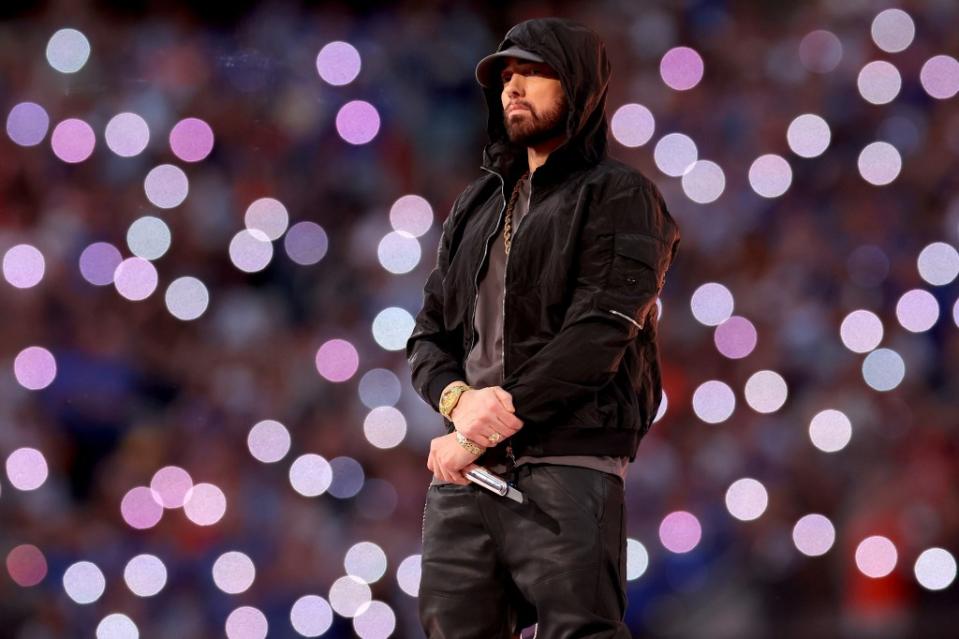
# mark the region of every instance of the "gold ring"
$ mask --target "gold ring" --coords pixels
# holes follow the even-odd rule
[[[494,431],[489,437],[488,437],[490,441],[494,443],[498,442],[501,436],[499,432]]]

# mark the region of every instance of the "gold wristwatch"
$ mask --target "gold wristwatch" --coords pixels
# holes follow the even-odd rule
[[[465,383],[455,385],[445,390],[441,395],[439,403],[439,412],[447,419],[452,421],[451,414],[458,402],[462,393],[468,390],[472,390],[474,388]]]

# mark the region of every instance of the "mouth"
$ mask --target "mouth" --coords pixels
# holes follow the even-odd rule
[[[510,113],[514,111],[523,110],[528,110],[528,109],[520,105],[512,105],[507,108],[507,113]]]

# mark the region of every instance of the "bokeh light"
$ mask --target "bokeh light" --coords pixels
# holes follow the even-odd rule
[[[699,521],[692,513],[685,511],[674,511],[665,516],[659,527],[659,537],[663,546],[671,552],[681,554],[693,550],[698,544],[702,536],[702,529]]]
[[[896,307],[896,315],[899,322],[906,330],[916,333],[927,331],[938,321],[940,310],[937,300],[931,293],[922,289],[913,289],[903,294],[898,301]]]
[[[45,348],[38,346],[30,346],[20,351],[14,359],[14,374],[17,381],[22,387],[28,390],[42,390],[53,382],[57,373],[57,365],[53,354]]]
[[[156,207],[164,209],[174,208],[180,205],[187,197],[189,190],[189,181],[183,170],[173,164],[162,164],[150,170],[144,180],[144,188],[147,199]]]
[[[398,376],[388,369],[379,368],[369,370],[361,377],[358,387],[359,398],[365,406],[372,409],[381,406],[392,406],[396,404],[402,393],[402,386]]]
[[[215,561],[212,568],[213,581],[219,589],[228,594],[238,594],[246,591],[251,587],[255,579],[256,572],[254,564],[247,554],[237,551],[229,551],[220,555]]]
[[[245,229],[236,233],[231,240],[228,249],[231,262],[237,269],[249,273],[259,272],[267,267],[271,261],[274,253],[273,245],[266,234],[258,230]]]
[[[96,141],[95,134],[91,126],[81,119],[69,118],[58,123],[51,134],[51,147],[55,155],[64,162],[71,163],[79,163],[89,158],[93,153]]]
[[[359,360],[356,348],[348,341],[341,339],[331,339],[322,344],[316,353],[315,364],[320,375],[329,381],[338,383],[346,381],[353,377],[359,367]]]
[[[225,514],[227,506],[226,496],[220,488],[210,483],[198,483],[190,488],[183,504],[184,513],[190,521],[199,526],[209,526],[218,523]]]
[[[843,47],[838,37],[829,30],[814,30],[803,37],[799,46],[799,55],[801,63],[807,70],[817,73],[828,73],[834,70],[839,64],[843,55]]]
[[[147,260],[156,260],[163,256],[169,249],[171,242],[171,233],[169,228],[163,220],[154,216],[143,216],[134,221],[128,229],[126,239],[128,247],[134,255]]]
[[[887,53],[896,53],[905,50],[913,41],[915,34],[915,25],[909,14],[899,8],[890,8],[882,11],[876,15],[871,24],[871,35],[875,45]]]
[[[899,152],[891,143],[880,141],[868,144],[861,152],[858,158],[858,169],[861,176],[868,182],[874,185],[881,186],[891,183],[899,175],[902,165],[902,160]]]
[[[151,479],[150,488],[154,500],[163,507],[170,509],[182,507],[194,485],[190,473],[181,467],[170,465],[156,471]]]
[[[263,197],[252,202],[245,211],[244,221],[246,228],[251,231],[259,231],[270,240],[277,240],[286,232],[289,220],[288,212],[283,203],[273,197]]]
[[[756,519],[764,513],[768,504],[768,494],[764,485],[756,479],[746,477],[734,481],[727,490],[725,496],[726,508],[733,517],[742,521],[751,521]]]
[[[814,158],[822,154],[829,146],[831,139],[831,130],[827,122],[820,116],[810,113],[805,113],[793,119],[787,129],[787,142],[791,150],[796,154],[805,158]]]
[[[946,55],[936,55],[926,61],[920,71],[920,82],[927,94],[936,99],[945,100],[954,97],[959,91],[959,62],[956,58]]]
[[[371,601],[372,595],[369,585],[360,579],[348,575],[336,579],[331,586],[328,598],[330,605],[337,614],[349,618],[354,616]]]
[[[43,254],[34,246],[27,244],[19,244],[12,247],[5,252],[2,265],[3,275],[6,281],[14,287],[23,289],[35,286],[42,280],[45,272],[45,262]]]
[[[876,535],[865,538],[857,547],[855,553],[855,562],[860,571],[868,577],[879,578],[886,576],[895,568],[898,558],[897,551],[892,541],[882,536]]]
[[[641,577],[647,570],[649,563],[649,555],[644,545],[638,540],[631,538],[627,538],[626,580],[633,581]]]
[[[325,255],[328,249],[328,238],[326,233],[320,225],[309,221],[302,221],[291,226],[284,237],[284,249],[291,260],[300,265],[310,265],[318,263]]]
[[[393,231],[387,234],[382,238],[377,247],[377,253],[378,259],[383,268],[394,274],[402,274],[410,272],[419,264],[421,257],[421,248],[418,240],[407,235],[408,234]]]
[[[372,334],[377,344],[384,349],[390,351],[400,351],[405,349],[405,345],[413,330],[415,323],[413,316],[403,308],[395,307],[390,307],[378,312],[372,324]]]
[[[720,423],[728,419],[734,411],[736,402],[735,395],[730,387],[722,381],[716,380],[710,380],[702,384],[694,391],[692,401],[693,410],[697,417],[707,423],[713,424]]]
[[[733,316],[717,326],[714,332],[714,342],[719,352],[724,356],[731,359],[740,359],[748,356],[755,349],[757,342],[757,332],[753,324],[748,319],[738,316]]]
[[[46,49],[46,58],[51,67],[60,72],[66,74],[78,72],[86,63],[89,58],[91,50],[89,41],[83,33],[73,28],[62,28],[55,32],[49,40]]]
[[[800,518],[793,527],[792,538],[795,546],[802,554],[812,557],[823,555],[831,549],[835,541],[835,529],[831,521],[823,515],[816,513],[811,513]]]
[[[228,639],[266,639],[269,627],[267,618],[262,611],[251,606],[241,606],[232,611],[228,616],[225,623],[225,632]]]
[[[103,573],[97,565],[89,561],[79,561],[70,565],[63,574],[62,581],[63,587],[68,597],[76,603],[81,605],[93,603],[101,597],[106,587],[106,581]]]
[[[866,353],[872,351],[881,343],[884,333],[883,323],[876,314],[868,310],[860,309],[851,312],[843,320],[840,327],[840,337],[846,348],[855,353]]]
[[[21,544],[11,549],[6,556],[5,564],[8,573],[13,582],[22,587],[31,587],[41,583],[47,574],[48,568],[45,556],[39,548],[31,544]]]
[[[421,555],[415,554],[407,557],[402,560],[397,568],[396,579],[402,591],[412,597],[417,597],[421,578]]]
[[[151,262],[140,257],[131,257],[122,261],[116,268],[114,275],[114,285],[119,294],[130,301],[141,301],[149,297],[156,289],[158,282],[158,272]]]
[[[50,119],[46,111],[39,104],[32,102],[21,102],[11,108],[6,121],[6,131],[10,139],[20,146],[27,147],[36,146],[43,141],[49,128]]]
[[[171,150],[177,158],[185,162],[198,162],[206,158],[212,151],[214,144],[214,132],[208,123],[198,118],[190,117],[181,120],[174,125],[169,135],[169,142]]]
[[[291,625],[297,633],[305,637],[319,637],[329,630],[333,622],[333,611],[329,604],[323,597],[316,595],[305,595],[296,600],[291,609],[290,616]]]
[[[933,242],[924,247],[917,258],[917,265],[919,273],[923,280],[934,286],[944,286],[954,281],[959,274],[959,252],[951,245],[944,242]]]
[[[824,452],[836,452],[842,449],[849,443],[852,433],[852,427],[850,419],[841,411],[834,409],[826,409],[817,413],[812,419],[809,426],[809,437],[815,447]]]
[[[291,437],[289,432],[283,424],[275,420],[267,419],[258,422],[251,428],[247,438],[247,445],[252,457],[264,463],[274,463],[282,459],[289,452],[291,445]]]
[[[98,624],[96,628],[96,639],[139,639],[139,629],[130,617],[122,613],[110,613],[103,618]]]
[[[862,370],[864,381],[873,389],[884,392],[893,390],[901,383],[905,375],[905,363],[901,356],[896,351],[886,348],[879,348],[869,353],[863,361]]]
[[[150,138],[150,132],[148,124],[140,115],[130,112],[124,112],[116,115],[109,120],[105,129],[104,136],[107,147],[119,157],[133,157],[144,151],[148,145]]]
[[[365,474],[360,463],[351,457],[341,456],[330,460],[329,464],[332,472],[332,480],[328,489],[330,495],[339,499],[347,499],[353,497],[362,489],[365,478]]]
[[[781,156],[774,154],[767,154],[759,157],[751,164],[748,174],[749,183],[753,190],[759,195],[766,198],[774,198],[783,195],[789,188],[792,182],[792,170],[787,160]]]
[[[698,287],[691,296],[690,305],[694,318],[702,324],[708,326],[718,326],[730,318],[734,309],[734,298],[727,287],[719,283],[709,282]]]
[[[698,149],[695,143],[689,136],[679,133],[669,133],[659,139],[654,148],[654,161],[658,169],[666,175],[673,177],[680,177],[698,160]]]
[[[949,587],[955,580],[957,573],[957,563],[955,558],[947,549],[936,547],[925,549],[918,557],[914,565],[914,574],[920,585],[928,590],[937,591]]]
[[[130,559],[125,566],[123,576],[125,582],[130,591],[138,597],[148,597],[156,595],[165,587],[167,580],[167,571],[166,567],[160,558],[151,554],[140,554]]]
[[[683,174],[681,182],[683,190],[687,197],[694,202],[701,204],[707,204],[715,201],[721,196],[725,189],[726,182],[724,173],[721,167],[713,161],[707,160],[698,160]]]
[[[788,394],[788,387],[783,377],[777,372],[770,370],[761,370],[750,376],[745,385],[744,393],[747,404],[756,411],[760,413],[772,413],[780,409],[786,401]]]
[[[325,493],[329,488],[333,478],[333,472],[329,462],[322,455],[307,453],[296,458],[290,466],[289,475],[290,484],[297,493],[307,497],[314,497]]]
[[[664,54],[660,63],[660,74],[664,83],[671,88],[678,91],[693,89],[701,80],[704,72],[704,65],[702,57],[694,49],[684,46],[679,46],[671,49]]]
[[[354,145],[366,144],[375,138],[380,128],[380,115],[374,106],[368,102],[361,100],[353,100],[342,106],[336,114],[336,130],[343,140]]]
[[[79,267],[82,277],[91,284],[98,286],[110,285],[114,283],[116,269],[123,260],[122,255],[115,246],[107,242],[95,242],[86,247],[82,252],[79,259]]]
[[[316,59],[316,68],[321,79],[333,86],[342,86],[350,83],[357,77],[362,67],[361,56],[355,47],[347,42],[339,41],[334,41],[328,43],[321,48]]]
[[[894,65],[886,61],[879,60],[868,63],[861,69],[857,79],[857,85],[860,95],[868,102],[878,105],[886,104],[892,101],[898,95],[902,85],[900,73]]]
[[[405,233],[413,237],[420,237],[426,233],[433,224],[434,216],[432,207],[426,199],[421,196],[413,194],[409,194],[400,197],[392,204],[389,214],[390,224],[395,231]]]
[[[390,636],[396,628],[396,617],[391,607],[383,601],[374,600],[357,612],[353,619],[354,632],[362,639],[384,639]]]
[[[165,293],[164,299],[167,310],[176,318],[185,321],[189,321],[199,318],[208,308],[210,299],[209,292],[205,284],[197,278],[190,276],[184,276],[176,279],[169,284]]]
[[[406,435],[407,425],[404,415],[398,410],[391,406],[381,406],[371,410],[366,417],[363,424],[364,437],[374,446],[381,449],[394,448],[402,442]]]
[[[357,543],[350,547],[344,558],[344,566],[347,575],[355,577],[369,584],[375,583],[384,575],[387,569],[387,556],[381,547],[374,543],[365,541]]]
[[[640,147],[646,144],[652,137],[655,131],[655,119],[651,111],[643,105],[635,103],[630,103],[621,106],[615,111],[610,119],[610,132],[614,139],[623,146],[630,148]]]
[[[141,530],[151,528],[159,522],[162,516],[164,508],[155,498],[150,488],[143,486],[131,488],[124,496],[120,505],[120,510],[124,521],[133,528]]]

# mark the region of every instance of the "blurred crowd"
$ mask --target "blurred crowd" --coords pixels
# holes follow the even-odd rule
[[[637,149],[611,142],[611,153],[656,181],[683,233],[683,242],[662,296],[661,349],[668,408],[641,444],[627,480],[628,535],[648,550],[648,567],[629,584],[628,622],[637,637],[952,637],[958,585],[934,592],[919,585],[912,566],[921,550],[937,546],[959,553],[959,330],[952,316],[959,286],[930,287],[920,279],[915,258],[929,242],[959,243],[959,99],[933,100],[919,86],[919,68],[932,54],[958,54],[959,5],[945,0],[902,2],[916,23],[916,41],[895,56],[878,51],[869,38],[869,23],[886,2],[831,0],[805,3],[600,1],[595,3],[251,4],[223,18],[177,6],[52,3],[6,13],[0,24],[0,113],[27,99],[42,104],[54,122],[80,116],[98,133],[94,156],[74,166],[61,162],[45,143],[23,148],[0,134],[0,252],[25,241],[42,250],[47,268],[40,285],[22,290],[0,281],[0,458],[25,445],[43,451],[51,474],[36,491],[19,491],[0,473],[0,557],[27,542],[44,552],[49,572],[38,586],[20,587],[0,568],[0,636],[21,639],[88,637],[104,615],[121,610],[135,621],[142,637],[223,637],[225,618],[238,605],[256,606],[269,618],[271,637],[294,637],[289,608],[304,593],[326,597],[353,543],[372,540],[387,553],[388,570],[371,591],[396,612],[395,637],[420,637],[415,600],[395,578],[401,560],[419,553],[429,439],[443,432],[440,416],[413,393],[403,352],[383,349],[372,337],[371,321],[386,306],[418,311],[442,222],[457,194],[478,175],[487,113],[472,69],[514,23],[533,16],[561,15],[583,20],[605,38],[613,68],[608,114],[627,102],[642,103],[657,117],[655,139]],[[166,311],[161,290],[136,303],[80,277],[78,255],[93,241],[111,242],[128,255],[124,236],[132,220],[151,212],[172,228],[172,249],[156,263],[162,283],[190,273],[210,287],[211,306],[201,318],[184,323]],[[313,266],[297,265],[279,251],[267,268],[251,275],[232,266],[226,249],[250,202],[265,195],[281,199],[294,221],[312,220],[329,234],[329,252]],[[134,530],[121,517],[120,500],[167,464],[221,487],[229,505],[221,522],[204,528],[171,510],[150,530]],[[190,194],[181,206],[158,213],[144,197],[143,176],[156,164],[173,161],[165,136],[175,122],[188,115],[203,118],[215,130],[215,147],[209,158],[188,167]],[[760,369],[774,369],[787,380],[790,396],[780,411],[761,415],[742,402],[724,423],[706,424],[692,411],[692,393],[704,380],[722,379],[741,395],[746,378]],[[725,192],[711,204],[695,204],[652,160],[656,137],[681,130],[726,172]],[[903,356],[907,374],[898,388],[880,393],[863,382],[861,355],[845,349],[838,333],[842,318],[859,307],[875,311],[886,327],[883,343]],[[391,274],[377,260],[377,243],[390,229],[389,205],[410,192],[428,199],[436,214],[417,269]],[[717,353],[712,328],[694,320],[689,299],[699,285],[722,282],[758,331],[757,349],[741,360]],[[399,447],[381,450],[364,438],[359,379],[377,367],[397,376],[408,433]],[[353,457],[363,468],[367,484],[354,498],[306,497],[293,490],[286,475],[293,456]],[[120,111],[136,111],[151,124],[148,150],[132,159],[112,155],[101,139],[107,120]],[[70,76],[52,70],[43,53],[52,33],[65,25],[79,29],[91,40],[92,56],[81,72]],[[876,58],[894,59],[903,77],[902,93],[888,105],[869,104],[855,90],[859,68]],[[825,154],[809,160],[790,156],[784,131],[800,113],[817,113],[829,122],[833,138]],[[333,39],[350,42],[362,54],[362,72],[347,86],[330,86],[316,75],[316,52]],[[339,138],[333,120],[340,105],[355,98],[375,104],[383,124],[372,143],[353,146]],[[661,55],[679,43],[695,48],[706,63],[702,82],[690,91],[672,91],[658,76]],[[888,140],[902,153],[903,170],[892,184],[874,187],[856,172],[856,155],[872,140]],[[761,198],[746,179],[752,160],[767,152],[791,157],[793,185],[779,198]],[[167,586],[154,597],[138,598],[122,585],[123,565],[143,551],[159,555],[169,571]],[[896,302],[905,290],[927,287],[940,302],[941,318],[930,331],[911,333],[896,323]],[[213,560],[228,549],[246,552],[257,566],[255,584],[239,596],[219,591],[209,574]],[[261,464],[246,449],[249,429],[263,419],[277,419],[291,431],[292,452],[278,464]],[[42,391],[25,390],[13,376],[13,357],[35,343],[56,355],[57,379]],[[854,425],[851,443],[834,454],[815,449],[807,433],[811,417],[827,407],[842,410]],[[69,600],[60,581],[66,567],[80,559],[95,562],[107,576],[105,595],[88,606]],[[842,61],[829,73],[812,73],[799,61],[798,42],[813,29],[829,29],[842,41]],[[821,557],[806,557],[792,544],[792,525],[806,513],[824,513],[836,527],[836,544]],[[359,351],[359,371],[339,384],[319,376],[314,360],[319,345],[332,338],[348,339]],[[769,507],[756,521],[740,522],[728,513],[723,497],[732,480],[758,478],[768,490]],[[659,543],[658,524],[675,509],[695,513],[703,538],[690,553],[672,554]],[[892,574],[877,580],[862,574],[853,558],[858,542],[870,535],[886,535],[899,551]],[[326,637],[355,636],[350,619],[336,614]],[[861,264],[863,246],[885,259]]]

